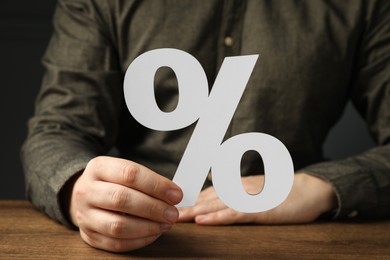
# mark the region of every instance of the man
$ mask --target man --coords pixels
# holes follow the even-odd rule
[[[54,19],[54,33],[43,61],[46,73],[37,102],[36,113],[29,123],[29,135],[22,152],[25,170],[28,196],[35,205],[53,218],[69,226],[78,226],[83,240],[95,247],[116,252],[136,249],[151,243],[178,221],[194,221],[199,224],[214,225],[241,223],[256,223],[261,224],[310,222],[326,214],[334,218],[363,217],[367,218],[386,217],[390,216],[390,80],[390,5],[388,1],[307,1],[298,3],[291,1],[142,1],[64,0],[59,2]],[[247,132],[262,132],[275,136],[287,146],[293,158],[296,172],[293,187],[287,199],[279,206],[269,211],[250,214],[239,213],[227,207],[218,199],[208,179],[195,207],[177,209],[173,207],[182,199],[182,190],[171,181],[194,127],[170,132],[152,131],[140,125],[129,115],[123,100],[123,77],[128,65],[139,55],[149,50],[168,47],[184,50],[192,55],[202,64],[211,87],[224,57],[251,54],[261,54],[225,138]],[[321,147],[329,130],[339,118],[348,99],[352,101],[366,121],[377,143],[377,147],[362,154],[339,161],[324,162]],[[156,100],[163,111],[173,111],[177,103],[177,80],[171,70],[162,67],[157,73],[155,79]],[[253,153],[244,156],[242,162],[243,185],[249,193],[258,192],[263,182],[259,156]],[[113,147],[117,149],[121,158],[103,156]]]

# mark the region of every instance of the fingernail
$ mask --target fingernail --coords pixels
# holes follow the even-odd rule
[[[173,189],[167,191],[167,198],[171,203],[175,204],[179,203],[182,197],[181,192],[177,190]]]
[[[161,227],[160,225],[162,231],[165,232],[163,231],[168,231],[172,228],[172,224],[164,223],[162,225],[161,223]]]
[[[172,223],[176,222],[176,221],[178,217],[178,213],[177,209],[173,208],[169,208],[165,210],[164,215],[164,216],[168,222]]]
[[[196,215],[195,222],[200,223],[207,221],[207,216],[201,215],[197,216]]]

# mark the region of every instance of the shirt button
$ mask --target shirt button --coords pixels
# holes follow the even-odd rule
[[[226,38],[225,36],[224,42],[226,46],[231,47],[233,44],[233,38],[229,36],[227,36]]]
[[[358,216],[358,212],[359,211],[355,210],[351,212],[346,216],[349,218],[354,218]]]

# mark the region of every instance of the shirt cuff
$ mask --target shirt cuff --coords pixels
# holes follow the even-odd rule
[[[372,217],[373,212],[377,209],[378,205],[377,185],[369,170],[363,169],[359,166],[353,163],[353,157],[345,160],[340,161],[326,162],[312,165],[299,170],[299,172],[304,172],[310,175],[321,178],[327,181],[332,185],[338,200],[338,208],[332,217],[334,219],[344,219]]]

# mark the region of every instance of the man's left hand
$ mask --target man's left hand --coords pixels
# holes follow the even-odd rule
[[[183,222],[194,221],[198,224],[205,225],[222,225],[238,223],[280,224],[305,223],[314,221],[322,214],[337,208],[337,201],[335,193],[330,183],[322,179],[303,173],[294,174],[294,181],[293,186],[286,200],[278,206],[270,210],[257,213],[243,213],[227,207],[218,197],[213,187],[209,187],[201,192],[195,205],[191,207],[187,207],[179,208],[179,222]],[[242,177],[243,186],[249,194],[255,194],[259,192],[263,185],[264,179],[263,175]]]

